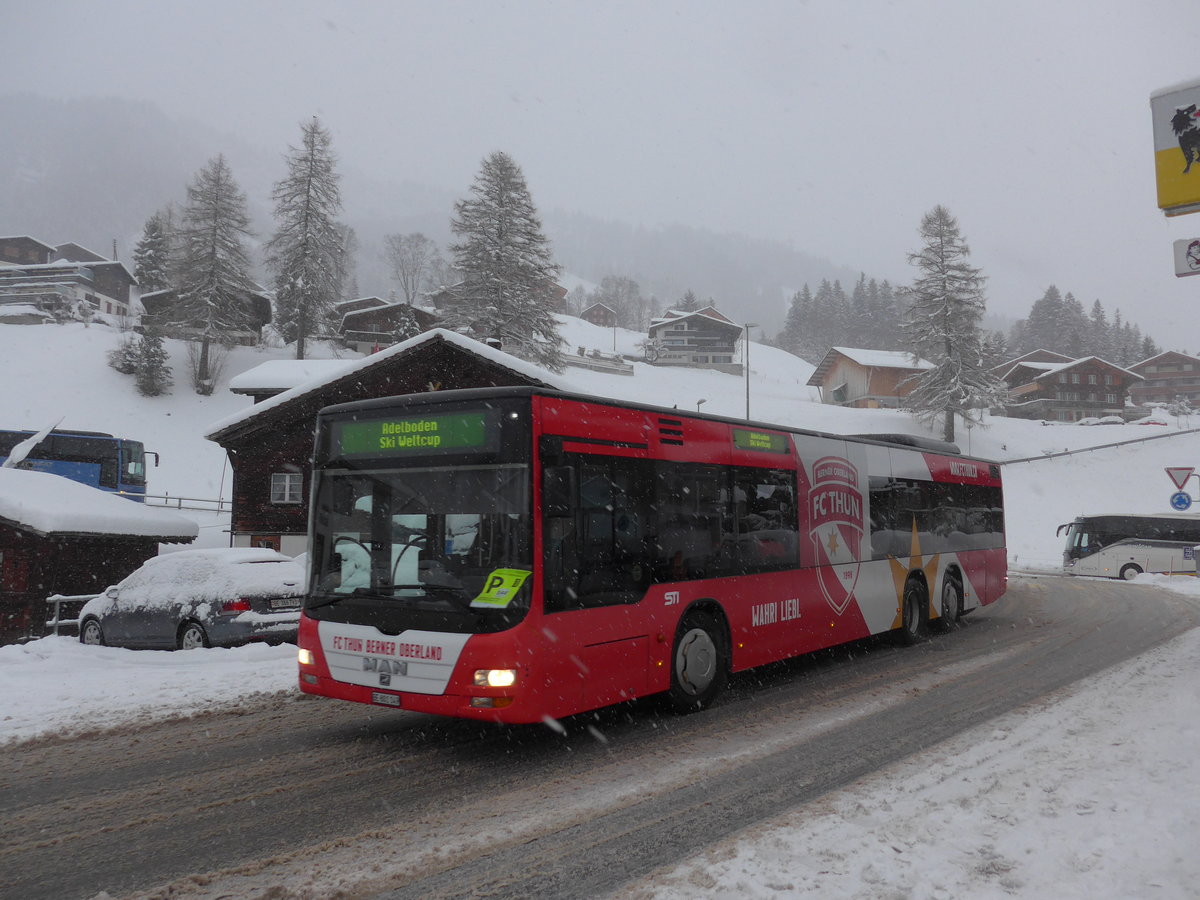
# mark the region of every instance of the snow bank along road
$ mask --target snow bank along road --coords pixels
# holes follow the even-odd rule
[[[968,626],[908,650],[874,641],[737,677],[714,709],[685,718],[665,716],[649,701],[564,721],[561,731],[541,726],[505,729],[287,696],[244,711],[9,746],[0,776],[0,864],[7,896],[29,898],[116,897],[595,897],[752,824],[805,804],[836,787],[1135,654],[1200,623],[1200,611],[1184,597],[1121,582],[1015,577],[1005,600],[970,617]]]

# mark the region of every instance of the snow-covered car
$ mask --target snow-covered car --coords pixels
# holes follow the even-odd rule
[[[1101,420],[1096,417],[1083,417],[1076,421],[1076,424],[1082,426],[1092,426],[1100,424]]]
[[[173,552],[150,559],[122,581],[86,603],[80,614],[80,642],[135,648],[186,649],[214,646],[232,646],[254,641],[278,643],[295,641],[307,573],[297,561],[270,549],[232,548]]]
[[[1121,416],[1115,415],[1110,415],[1099,418],[1099,424],[1104,425],[1121,425],[1125,424],[1125,420]]]

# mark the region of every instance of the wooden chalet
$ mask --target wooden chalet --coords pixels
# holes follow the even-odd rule
[[[935,364],[902,351],[889,351],[842,347],[833,347],[825,355],[806,384],[819,388],[822,403],[860,408],[897,408],[915,385],[909,380],[923,371],[933,369]]]
[[[648,354],[647,361],[661,366],[684,366],[714,369],[733,374],[742,374],[739,349],[745,327],[730,320],[713,306],[694,311],[669,310],[649,324],[648,335],[652,349]]]
[[[158,553],[160,543],[191,543],[199,533],[196,524],[173,512],[144,505],[49,473],[0,467],[0,643],[10,643],[46,634],[47,598],[53,594],[74,595],[96,594],[135,571],[141,564]]]
[[[1185,400],[1194,408],[1200,405],[1200,358],[1175,351],[1166,351],[1129,367],[1129,371],[1142,377],[1143,381],[1132,384],[1129,393],[1131,402],[1141,405],[1151,403],[1171,403],[1179,399]]]
[[[201,324],[178,321],[174,314],[178,294],[173,288],[142,294],[141,303],[144,310],[143,325],[154,320],[166,336],[183,340],[197,340],[201,334]],[[270,294],[261,289],[246,293],[242,299],[246,309],[246,324],[243,329],[225,333],[236,343],[251,346],[261,341],[263,328],[272,321],[272,302]]]
[[[617,312],[604,303],[595,303],[580,312],[580,318],[595,325],[603,327],[615,327],[617,323]]]
[[[1113,416],[1124,416],[1127,397],[1131,388],[1143,380],[1142,376],[1094,356],[1066,362],[1043,362],[1023,361],[1011,366],[1002,376],[1009,389],[1009,399],[1003,408],[1006,414],[1013,417],[1062,422],[1074,422],[1083,418]]]
[[[307,550],[308,503],[311,480],[310,456],[316,415],[324,406],[351,401],[436,390],[521,385],[566,388],[556,375],[469,338],[437,328],[375,354],[348,363],[345,368],[301,384],[213,425],[206,436],[227,450],[233,474],[232,545],[270,547],[292,556]]]
[[[390,346],[411,335],[403,335],[406,328],[415,327],[422,333],[435,326],[438,320],[434,313],[411,305],[403,301],[384,302],[374,298],[365,298],[379,302],[343,310],[340,319],[339,330],[342,342],[345,346],[363,353],[375,352]],[[353,304],[359,301],[349,301]]]
[[[122,262],[108,259],[75,243],[66,243],[53,247],[26,236],[0,238],[0,305],[28,305],[47,312],[70,311],[84,303],[95,314],[127,317],[133,314],[138,296],[137,280]]]

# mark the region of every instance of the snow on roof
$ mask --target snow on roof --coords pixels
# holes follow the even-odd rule
[[[319,378],[323,379],[335,375],[359,359],[346,359],[269,360],[230,379],[229,388],[233,393],[254,393],[271,390],[280,391],[288,390]]]
[[[523,376],[559,390],[574,391],[578,389],[570,380],[473,339],[444,329],[436,328],[361,359],[351,361],[342,369],[314,378],[239,412],[211,424],[205,434],[206,439],[215,441],[223,432],[287,403],[314,392],[338,380],[385,363],[424,344],[439,340],[455,345],[466,351]]]
[[[890,351],[843,347],[833,347],[832,350],[840,353],[859,365],[880,368],[893,368],[926,370],[935,368],[933,363],[920,358],[914,359],[910,353],[903,351]]]
[[[147,506],[70,480],[55,474],[11,468],[0,468],[0,520],[42,534],[73,534],[150,537],[169,542],[190,542],[198,536],[197,524],[173,512]]]
[[[1068,370],[1084,363],[1095,362],[1108,366],[1111,368],[1124,373],[1133,379],[1144,380],[1143,376],[1096,356],[1090,356],[1051,366],[1043,372],[1043,376]],[[1029,365],[1031,364],[1025,363],[1021,365]]]

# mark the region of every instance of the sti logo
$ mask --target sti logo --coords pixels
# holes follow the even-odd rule
[[[809,536],[815,549],[819,584],[827,601],[838,615],[843,614],[852,599],[858,576],[861,544],[864,535],[863,520],[863,501],[857,469],[848,461],[839,457],[824,457],[813,465],[812,486],[809,495]]]

